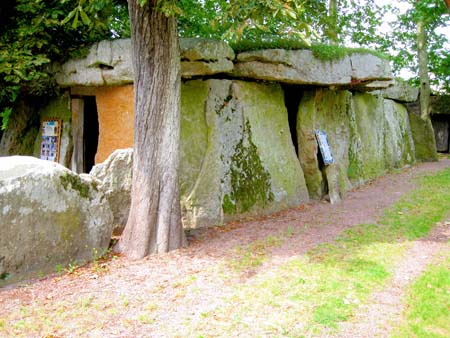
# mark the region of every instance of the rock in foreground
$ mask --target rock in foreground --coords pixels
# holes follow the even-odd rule
[[[1,216],[0,227],[0,285],[38,274],[54,271],[57,266],[62,266],[75,262],[79,263],[90,259],[107,249],[110,241],[112,229],[112,215],[107,201],[98,189],[98,182],[85,175],[78,175],[58,164],[29,157],[14,156],[0,158],[0,212]]]

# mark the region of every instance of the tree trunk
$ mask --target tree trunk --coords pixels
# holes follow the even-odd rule
[[[338,42],[338,17],[337,13],[338,7],[337,0],[329,0],[328,12],[329,20],[329,38],[331,43],[333,44],[337,44]]]
[[[430,109],[430,96],[431,92],[430,85],[428,70],[428,60],[427,43],[426,24],[422,17],[417,24],[417,38],[418,60],[419,68],[420,90],[420,106],[421,118],[425,119],[429,117]]]
[[[131,28],[132,54],[135,76],[134,86],[135,96],[134,156],[130,214],[117,250],[132,258],[141,258],[153,253],[161,253],[178,248],[184,244],[184,234],[181,223],[178,176],[180,121],[180,61],[176,18],[164,16],[156,7],[157,0],[149,0],[142,7],[137,0],[129,0],[129,9]]]

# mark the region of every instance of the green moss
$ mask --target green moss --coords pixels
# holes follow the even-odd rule
[[[67,190],[70,188],[79,192],[80,196],[84,198],[89,198],[90,196],[90,188],[88,184],[83,182],[79,176],[69,174],[65,174],[67,175],[60,176],[60,181],[65,190]],[[94,189],[96,188],[94,184]]]
[[[191,192],[199,175],[208,144],[208,127],[206,122],[205,105],[209,91],[208,82],[200,80],[194,80],[183,83],[181,87],[181,109],[180,162],[179,175],[181,196],[186,196]]]
[[[247,120],[244,126],[244,136],[235,147],[233,156],[231,158],[231,162],[229,174],[231,177],[231,193],[225,196],[222,206],[225,213],[243,213],[248,211],[255,205],[265,206],[269,202],[273,201],[274,196],[271,190],[271,179],[270,175],[263,166],[258,153],[258,149],[252,141],[252,135],[249,121]]]
[[[236,206],[231,199],[229,195],[225,195],[223,199],[222,207],[225,214],[231,214],[236,213]]]
[[[351,48],[337,45],[317,44],[308,45],[297,39],[288,39],[275,37],[265,41],[259,40],[247,40],[231,43],[231,47],[238,53],[248,51],[254,51],[268,49],[302,50],[311,50],[314,56],[321,60],[336,60],[355,53],[371,54],[383,59],[388,59],[387,55],[374,50],[363,48]]]
[[[438,156],[436,150],[436,146],[434,133],[430,119],[422,120],[420,116],[419,116],[414,113],[409,113],[409,117],[412,134],[414,142],[416,159],[418,161],[438,161]]]

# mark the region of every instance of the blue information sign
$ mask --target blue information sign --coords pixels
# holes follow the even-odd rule
[[[315,132],[316,139],[321,153],[324,164],[327,165],[334,163],[334,161],[330,146],[329,145],[326,132],[321,130],[316,129]]]

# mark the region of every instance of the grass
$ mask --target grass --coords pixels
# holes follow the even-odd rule
[[[372,291],[382,288],[390,276],[393,268],[412,244],[411,240],[426,236],[435,223],[449,215],[450,195],[450,169],[436,175],[422,178],[418,189],[398,202],[387,211],[379,224],[361,224],[346,231],[332,243],[322,244],[309,251],[306,256],[294,257],[287,263],[273,271],[262,271],[245,285],[241,285],[228,301],[228,305],[217,309],[209,315],[210,321],[201,323],[194,329],[201,333],[212,332],[219,334],[250,333],[255,336],[314,336],[324,332],[337,330],[339,322],[350,320],[359,305],[367,300]],[[265,251],[264,256],[266,260],[269,252]],[[248,247],[245,252],[254,252]],[[219,327],[222,331],[214,332]]]
[[[450,194],[450,168],[435,175],[421,178],[418,188],[403,198],[386,211],[380,222],[376,224],[361,224],[348,229],[332,242],[319,245],[303,255],[282,258],[280,265],[261,265],[273,257],[273,250],[286,241],[294,241],[301,232],[300,227],[292,225],[277,234],[234,248],[234,258],[223,264],[222,271],[218,266],[207,273],[206,279],[216,282],[227,288],[223,300],[210,299],[209,307],[185,312],[179,319],[182,325],[167,328],[163,320],[172,307],[166,303],[187,304],[195,297],[202,297],[203,284],[212,286],[201,278],[185,276],[172,280],[166,285],[140,290],[137,296],[131,290],[124,290],[125,294],[111,292],[94,294],[88,292],[59,300],[36,302],[23,306],[0,320],[0,336],[43,336],[52,334],[86,336],[86,332],[101,332],[112,323],[123,330],[140,328],[154,330],[170,336],[196,337],[225,336],[243,336],[304,337],[339,332],[339,323],[352,319],[361,304],[365,303],[372,292],[383,288],[391,275],[394,267],[404,256],[412,241],[426,236],[435,224],[449,216]],[[435,337],[448,336],[448,300],[449,257],[441,265],[432,267],[413,286],[407,300],[408,310],[405,314],[405,325],[398,330],[398,337]],[[251,277],[239,282],[241,274],[248,270],[254,272]]]
[[[422,338],[441,338],[450,337],[450,249],[442,253],[444,257],[443,261],[437,265],[431,266],[418,278],[410,288],[407,294],[403,325],[399,327],[394,335],[397,338],[407,338],[411,337]]]
[[[238,53],[250,51],[255,51],[267,49],[303,50],[310,49],[315,57],[325,61],[330,60],[338,60],[355,53],[371,54],[384,59],[388,59],[387,55],[374,50],[363,48],[351,48],[343,46],[315,43],[310,46],[299,40],[272,37],[270,40],[259,40],[257,41],[247,40],[236,42],[231,44],[231,47]]]

